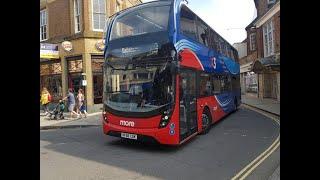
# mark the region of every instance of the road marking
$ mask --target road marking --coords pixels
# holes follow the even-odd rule
[[[250,163],[245,167],[238,173],[232,178],[232,180],[236,180],[237,179],[242,180],[245,178],[258,166],[268,157],[280,146],[280,134],[279,134],[275,141],[262,153]],[[277,119],[263,112],[258,111],[253,108],[249,106],[245,107],[264,115],[265,116],[273,120],[280,126],[280,121]]]
[[[239,179],[241,180],[245,179],[254,169],[258,166],[267,158],[280,146],[280,142],[278,142],[276,146],[267,154],[258,162],[249,170]]]

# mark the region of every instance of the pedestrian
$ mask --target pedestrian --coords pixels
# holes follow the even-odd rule
[[[67,99],[68,101],[68,109],[70,113],[70,117],[71,119],[73,114],[77,115],[78,118],[79,114],[78,113],[74,111],[75,105],[75,98],[73,92],[74,91],[70,88],[68,91],[68,93],[66,97],[62,99],[65,100]]]
[[[41,92],[41,95],[40,102],[43,107],[45,115],[48,115],[49,113],[49,111],[48,106],[51,100],[51,96],[47,89],[47,88],[44,87]]]
[[[82,117],[82,115],[83,113],[86,119],[87,115],[86,108],[84,103],[85,101],[85,97],[83,93],[83,91],[84,90],[80,89],[79,88],[77,98],[78,104],[77,102],[78,106],[77,111],[80,117]]]

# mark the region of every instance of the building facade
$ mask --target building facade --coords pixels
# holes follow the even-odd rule
[[[245,63],[243,61],[246,59],[247,55],[247,39],[246,39],[243,41],[238,43],[234,43],[233,46],[236,50],[237,48],[239,59],[239,63],[241,68],[240,69],[240,80],[241,90],[241,94],[245,94],[246,92],[246,82],[244,76],[246,71],[243,71],[244,68],[247,69],[246,65],[245,67],[241,66]]]
[[[240,59],[240,67],[246,88],[244,93],[250,93],[254,94],[259,98],[271,98],[280,101],[280,0],[254,0],[257,11],[257,17],[246,27],[247,35],[246,42],[247,40],[247,56]]]
[[[103,60],[104,62],[103,52],[105,44],[103,39],[104,35],[104,30],[107,18],[116,12],[141,3],[141,0],[40,0],[40,49],[42,53],[40,53],[40,89],[46,87],[52,95],[54,101],[57,101],[65,96],[70,87],[77,93],[79,87],[85,90],[86,104],[89,112],[99,111],[102,103],[103,81]],[[49,55],[44,52],[49,52]]]

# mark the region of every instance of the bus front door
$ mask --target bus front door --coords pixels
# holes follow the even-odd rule
[[[180,141],[191,135],[197,131],[197,127],[196,106],[196,73],[190,70],[182,70],[180,74],[180,123],[179,121],[180,127]]]

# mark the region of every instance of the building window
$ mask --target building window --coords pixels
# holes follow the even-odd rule
[[[44,86],[45,87],[49,90],[50,93],[53,97],[53,101],[55,102],[62,98],[62,89],[61,76],[62,72],[60,60],[51,60],[49,61],[40,63],[40,88],[41,90]]]
[[[92,14],[93,20],[93,30],[96,31],[103,31],[104,29],[105,24],[106,20],[106,7],[105,0],[92,0],[92,10],[93,16]]]
[[[81,31],[80,22],[80,17],[81,13],[80,8],[81,10],[81,5],[80,1],[82,0],[74,0],[74,15],[75,29],[75,33],[77,33]]]
[[[267,57],[274,54],[274,39],[273,35],[274,29],[272,21],[270,21],[266,23],[263,27],[263,34],[264,50],[264,57]]]
[[[116,12],[118,12],[122,9],[120,9],[120,4],[117,0],[116,3]]]
[[[250,50],[252,51],[256,50],[256,35],[257,34],[253,33],[251,34],[250,35]]]
[[[41,12],[40,10],[40,41],[43,41],[47,39],[47,14],[46,10],[42,10]]]

